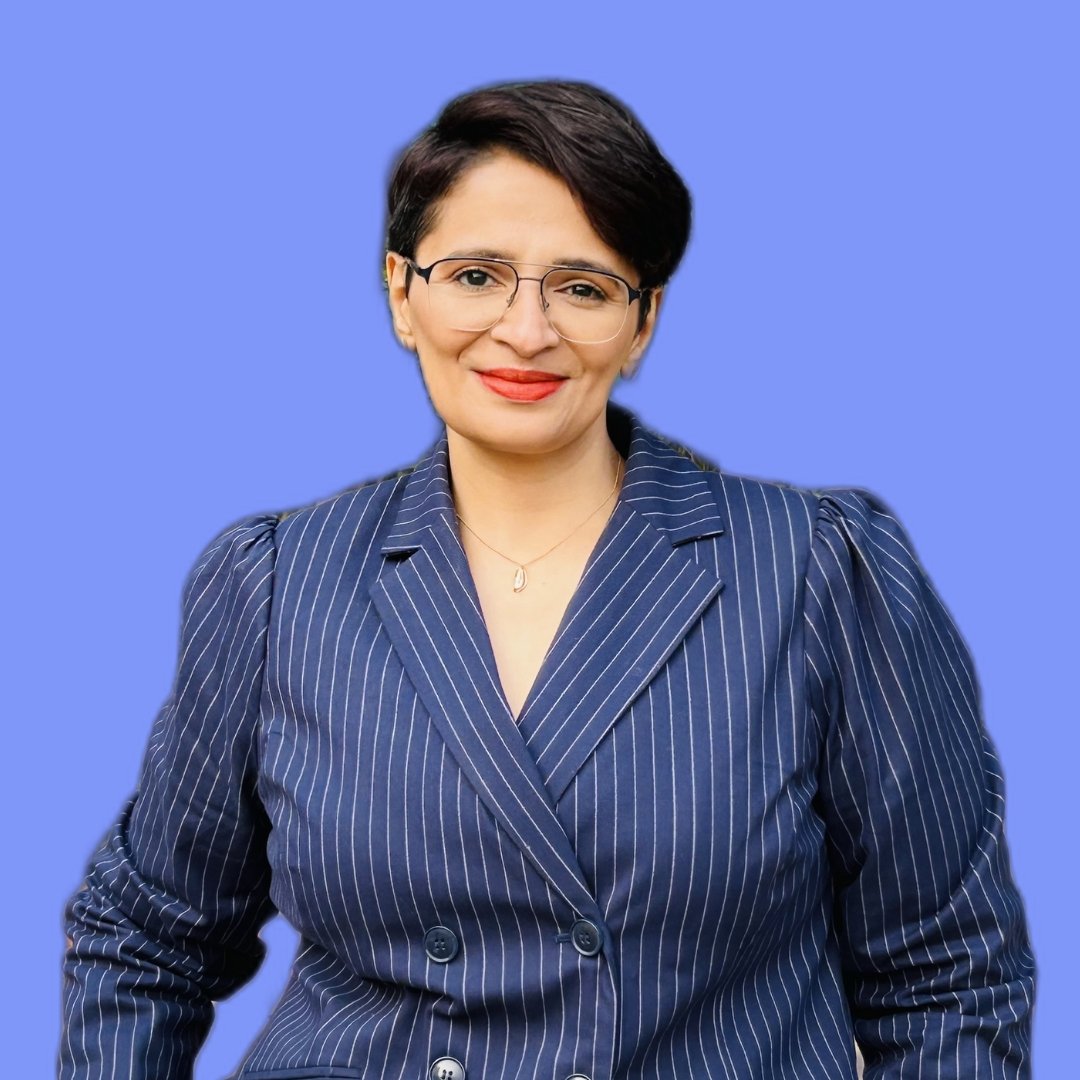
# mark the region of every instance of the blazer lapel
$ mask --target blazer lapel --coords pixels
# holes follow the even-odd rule
[[[554,805],[506,701],[468,563],[457,532],[448,476],[447,440],[444,432],[430,453],[408,474],[394,524],[382,546],[383,554],[408,553],[408,558],[388,562],[370,594],[400,659],[446,745],[481,800],[535,866],[577,912],[596,918],[600,916],[571,844],[556,815]]]
[[[622,495],[593,553],[520,716],[519,726],[550,796],[556,803],[610,728],[649,683],[724,584],[707,565],[694,561],[692,541],[725,531],[709,476],[685,452],[655,435],[624,409],[611,405],[608,425],[616,437],[621,424],[628,430],[629,449]]]
[[[691,541],[724,532],[711,480],[687,453],[648,430],[629,411],[611,403],[608,410],[608,428],[627,461],[622,493],[587,565],[517,722],[507,704],[469,566],[458,534],[449,481],[448,443],[445,432],[406,477],[395,518],[380,549],[388,561],[370,594],[399,657],[446,744],[481,800],[530,860],[578,913],[596,918],[600,913],[555,808],[558,800],[609,729],[648,684],[724,584],[706,564],[695,561]]]

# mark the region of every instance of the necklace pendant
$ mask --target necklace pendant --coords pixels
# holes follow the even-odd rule
[[[513,592],[520,593],[525,589],[528,583],[527,573],[524,566],[518,566],[514,576]]]

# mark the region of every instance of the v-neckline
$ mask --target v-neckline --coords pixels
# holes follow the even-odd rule
[[[499,668],[493,639],[468,557],[458,535],[462,558],[469,575],[469,586],[485,633],[487,650],[499,696],[509,716],[527,740],[530,730],[530,710],[549,679],[566,630],[571,626],[583,602],[585,584],[593,567],[611,538],[612,533],[625,508],[621,490],[613,507],[587,556],[581,573],[568,599],[530,685],[523,699],[520,711],[514,714]]]
[[[685,543],[725,533],[717,482],[686,451],[643,426],[631,412],[609,405],[609,433],[627,462],[620,497],[594,549],[516,718],[512,713],[495,664],[491,641],[460,540],[446,476],[447,444],[444,432],[418,466],[402,472],[403,483],[388,511],[394,516],[379,548],[387,560],[369,591],[384,625],[435,726],[483,800],[497,813],[542,868],[572,893],[581,887],[535,821],[544,820],[608,730],[676,647],[686,629],[724,585],[710,559],[699,560]]]

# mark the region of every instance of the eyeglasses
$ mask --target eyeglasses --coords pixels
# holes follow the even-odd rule
[[[613,340],[622,330],[630,304],[646,295],[650,290],[636,289],[618,275],[588,268],[537,264],[547,270],[542,277],[522,277],[512,263],[498,259],[443,258],[423,268],[407,257],[406,262],[427,284],[429,306],[432,316],[448,328],[478,333],[491,328],[503,317],[516,298],[522,280],[539,282],[541,307],[553,328],[564,340],[582,344],[598,344]]]

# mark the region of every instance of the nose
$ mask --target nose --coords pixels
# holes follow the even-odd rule
[[[494,339],[508,345],[520,355],[528,357],[559,344],[561,339],[549,320],[543,306],[540,290],[540,282],[534,279],[522,278],[519,282],[517,292],[507,310],[496,324],[489,331]]]

